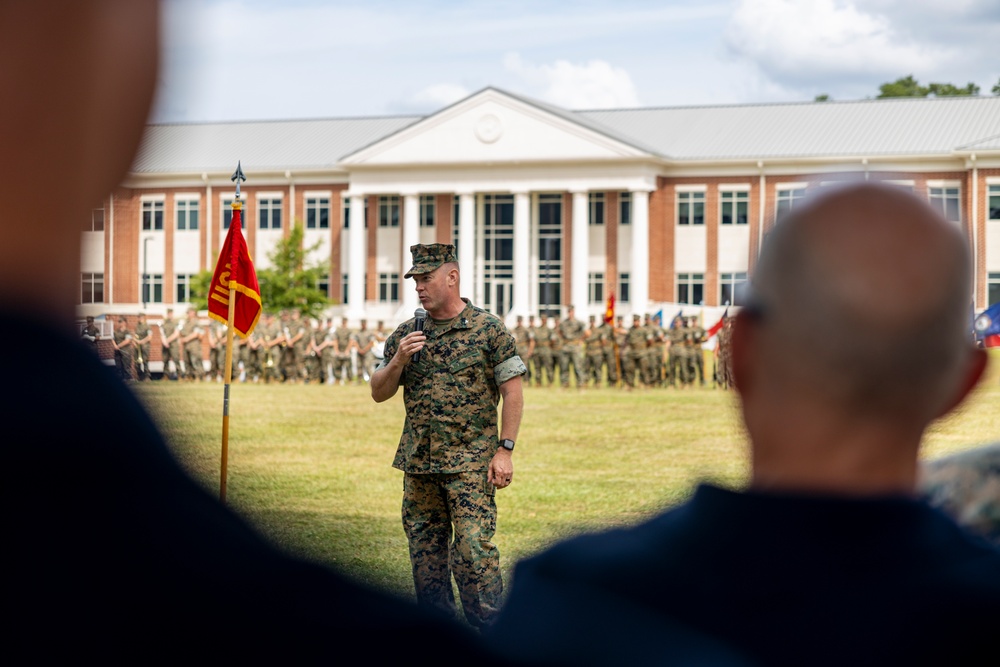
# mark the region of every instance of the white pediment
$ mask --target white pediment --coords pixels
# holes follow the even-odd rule
[[[650,153],[588,125],[577,122],[568,111],[560,113],[494,89],[486,89],[344,158],[340,163],[345,166],[370,166],[528,162],[616,159],[646,157]]]

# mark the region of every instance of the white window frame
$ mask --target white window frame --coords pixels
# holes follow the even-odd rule
[[[262,192],[257,194],[256,198],[257,214],[256,218],[258,229],[264,231],[277,231],[282,229],[284,224],[283,217],[283,193],[279,192]],[[262,226],[262,222],[261,217],[266,211],[268,226]],[[274,213],[277,212],[277,224],[275,224]]]
[[[588,192],[588,226],[604,226],[606,223],[606,192]]]
[[[163,232],[165,223],[165,195],[145,195],[140,198],[140,230],[143,232]],[[150,222],[150,228],[145,227],[145,219],[148,211],[153,217]],[[160,225],[158,229],[155,224],[155,214],[159,212]]]
[[[675,219],[676,226],[691,227],[705,226],[705,219],[707,196],[705,186],[677,186],[676,190]],[[682,222],[681,213],[681,208],[685,203],[688,207],[688,222]],[[701,203],[701,222],[695,222],[697,217],[694,213],[694,205]]]
[[[962,201],[963,193],[960,181],[947,181],[927,181],[927,192],[928,202],[949,221],[961,225],[963,212],[962,207]],[[954,200],[957,213],[956,218],[949,217],[948,212],[948,201]],[[950,191],[955,190],[954,197],[952,197]],[[935,190],[941,191],[935,194]],[[940,205],[936,202],[941,201]]]
[[[180,194],[175,196],[174,204],[175,231],[198,231],[201,223],[200,217],[200,197],[196,194]],[[180,226],[182,211],[185,215],[185,226],[182,230]],[[194,228],[191,227],[191,213],[194,212],[195,224]]]
[[[602,272],[588,272],[588,303],[592,305],[595,304],[603,304],[605,296],[605,285],[604,280],[605,274]]]
[[[332,223],[332,192],[307,192],[303,193],[303,197],[305,212],[305,228],[309,230],[325,230],[329,229]],[[321,213],[325,208],[326,214],[326,226],[321,225],[322,214]],[[310,226],[310,213],[313,213],[315,217],[315,225]]]
[[[676,276],[675,286],[676,302],[691,305],[703,305],[705,300],[705,274],[701,272],[678,272]],[[701,299],[695,302],[695,286],[700,287],[701,293]],[[687,287],[687,297],[681,297],[682,287]]]

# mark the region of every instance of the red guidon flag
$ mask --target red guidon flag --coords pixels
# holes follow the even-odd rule
[[[604,322],[608,324],[614,324],[615,310],[614,311],[615,302],[614,293],[609,293],[607,301],[606,310],[603,319]]]
[[[230,289],[235,290],[235,302],[233,330],[245,339],[252,332],[258,321],[262,308],[260,291],[254,267],[241,231],[241,211],[239,206],[234,206],[232,221],[218,260],[209,290],[208,305],[209,316],[223,323],[228,323]]]

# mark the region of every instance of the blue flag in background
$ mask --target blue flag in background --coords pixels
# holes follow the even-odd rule
[[[680,309],[677,313],[671,320],[669,328],[674,329],[676,325],[678,318],[682,317],[683,309]],[[662,308],[660,312],[661,318],[661,325],[662,323]]]
[[[983,340],[985,347],[995,347],[1000,346],[1000,302],[992,305],[982,312],[975,320],[974,325],[974,329],[977,339]]]

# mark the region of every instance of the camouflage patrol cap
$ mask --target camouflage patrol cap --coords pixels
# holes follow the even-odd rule
[[[413,265],[403,277],[407,279],[415,275],[429,273],[443,264],[457,262],[457,257],[455,246],[450,244],[418,244],[410,247],[413,261]]]

